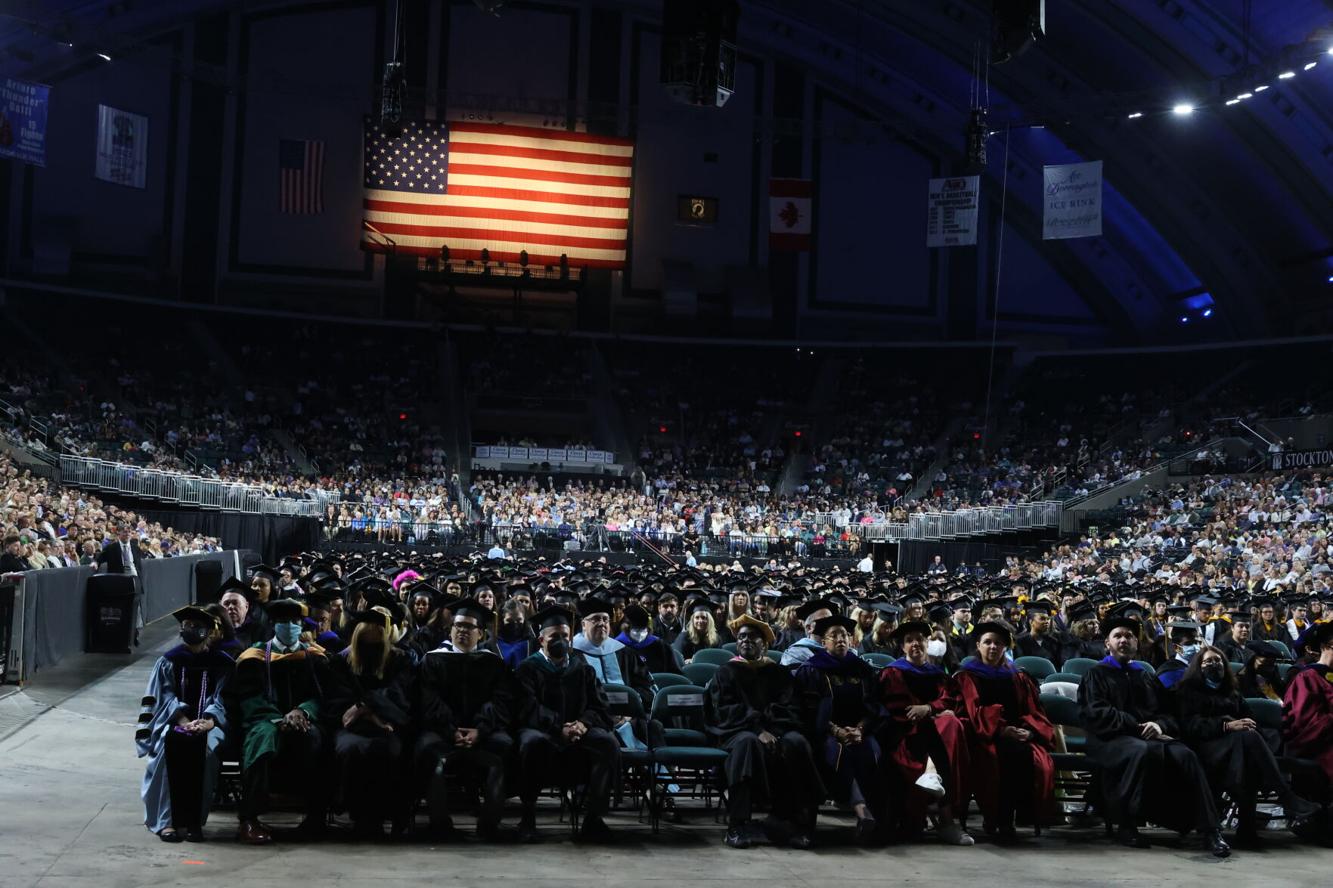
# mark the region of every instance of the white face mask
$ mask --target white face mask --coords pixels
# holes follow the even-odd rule
[[[634,641],[638,642],[642,641],[648,637],[649,631],[647,628],[631,628],[628,632],[628,636]]]
[[[944,655],[947,649],[945,641],[937,639],[931,639],[927,642],[926,649],[928,657],[940,657]]]

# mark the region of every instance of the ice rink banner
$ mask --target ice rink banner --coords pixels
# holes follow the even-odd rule
[[[148,133],[148,120],[146,116],[120,110],[109,106],[98,105],[98,132],[96,152],[95,174],[97,178],[113,183],[141,189],[146,188]]]
[[[1043,170],[1044,202],[1043,239],[1061,239],[1100,236],[1102,232],[1102,160],[1083,163],[1045,166]]]
[[[38,166],[45,166],[45,142],[49,97],[49,86],[30,83],[12,78],[4,78],[0,87],[0,157],[9,157]]]
[[[951,246],[975,245],[977,237],[977,223],[979,200],[979,176],[939,178],[929,180],[927,246],[931,248]]]

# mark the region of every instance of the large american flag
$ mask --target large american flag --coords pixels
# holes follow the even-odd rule
[[[324,162],[324,141],[281,139],[279,147],[280,193],[279,208],[281,213],[298,214],[317,214],[323,212],[322,197],[322,178]]]
[[[370,120],[366,121],[364,218],[367,224],[396,243],[396,251],[435,256],[447,244],[451,259],[477,259],[484,247],[494,261],[516,261],[524,249],[533,264],[556,264],[563,253],[575,266],[624,268],[631,189],[633,146],[628,140],[532,127],[461,122],[404,122],[402,135],[392,140]],[[362,242],[366,250],[382,250],[380,239],[367,229]]]

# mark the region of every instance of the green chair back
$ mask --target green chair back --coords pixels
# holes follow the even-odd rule
[[[1045,657],[1035,656],[1022,656],[1014,659],[1014,666],[1029,676],[1035,681],[1039,683],[1046,677],[1057,671],[1053,663]]]
[[[692,657],[692,664],[705,664],[720,665],[732,659],[735,655],[733,652],[729,652],[722,648],[707,648],[705,649],[697,650]]]

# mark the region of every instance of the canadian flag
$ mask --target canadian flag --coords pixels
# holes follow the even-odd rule
[[[806,251],[810,249],[811,234],[813,182],[805,179],[773,178],[770,182],[770,248],[775,250]]]

